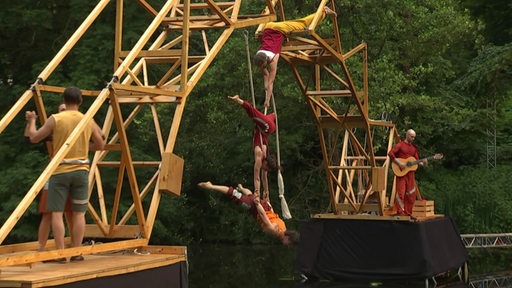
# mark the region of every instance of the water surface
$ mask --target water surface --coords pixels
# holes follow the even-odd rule
[[[300,277],[294,274],[294,267],[296,255],[296,248],[277,245],[224,245],[196,245],[188,246],[189,264],[189,288],[229,288],[233,287],[240,288],[328,288],[356,288],[369,287],[422,288],[426,286],[424,280],[410,281],[346,281],[335,283],[326,281],[302,283]],[[455,276],[451,276],[439,283],[438,287],[445,287],[448,282],[450,287],[468,287],[458,282]]]

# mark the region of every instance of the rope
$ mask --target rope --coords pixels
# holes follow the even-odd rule
[[[250,89],[252,100],[253,107],[256,107],[255,98],[254,87],[252,74],[252,70],[250,54],[249,45],[249,34],[248,30],[244,30],[244,35],[246,46],[247,63],[250,82]],[[261,131],[259,131],[260,142],[262,146],[263,146],[263,142],[262,138]],[[265,113],[263,114],[266,114],[266,109],[265,107]],[[263,150],[263,147],[260,148]]]
[[[255,108],[256,106],[255,102],[254,83],[253,85],[252,70],[251,61],[249,47],[249,34],[248,30],[244,30],[244,34],[246,45],[246,51],[248,67],[248,71],[250,82],[250,90],[252,99],[252,103]]]
[[[252,103],[253,107],[256,107],[253,79],[252,74],[252,68],[250,55],[249,42],[249,34],[248,30],[244,30],[244,35],[246,46],[247,63],[248,71],[250,82],[250,90],[252,99]],[[260,140],[261,149],[263,152],[263,143],[261,131],[260,132],[258,128],[258,133]],[[259,193],[259,188],[261,187],[254,187],[254,193]],[[266,111],[265,109],[265,113],[266,115]]]
[[[271,96],[273,108],[275,116],[276,128],[276,149],[277,153],[278,171],[278,188],[281,205],[282,214],[284,219],[289,219],[293,218],[289,210],[286,200],[284,196],[284,181],[282,176],[281,171],[279,168],[281,165],[280,156],[279,139],[278,118],[277,111],[273,94]]]

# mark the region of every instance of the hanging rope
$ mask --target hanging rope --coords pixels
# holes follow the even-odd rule
[[[251,57],[249,49],[249,31],[245,30],[244,31],[245,45],[245,49],[247,57],[247,69],[249,76],[249,82],[251,86],[251,90],[252,106],[256,108],[256,98],[254,95],[254,86],[252,78],[252,74]],[[263,136],[261,135],[261,131],[258,130],[258,134],[260,138],[261,151],[263,151]],[[255,190],[252,192],[256,193],[257,191],[256,192],[257,187],[254,187]],[[265,114],[267,114],[267,112],[265,109]]]
[[[248,30],[244,30],[244,35],[246,46],[247,63],[250,82],[250,89],[252,100],[253,107],[256,107],[255,98],[254,87],[252,73],[252,68],[250,55],[249,44],[249,34]],[[263,146],[263,141],[261,131],[258,132],[259,136],[261,145]],[[265,113],[264,113],[266,116],[266,109],[265,107]],[[259,147],[262,149],[263,151],[263,147]]]
[[[286,200],[284,196],[284,181],[282,176],[280,167],[281,165],[280,156],[279,139],[278,118],[277,111],[273,94],[271,96],[273,108],[275,116],[276,128],[276,149],[277,153],[278,171],[277,180],[278,178],[278,183],[279,199],[280,197],[282,215],[284,219],[290,219],[293,217],[292,216],[289,210]]]
[[[252,100],[253,107],[256,107],[255,95],[254,91],[254,87],[252,74],[252,70],[250,54],[249,45],[249,34],[248,30],[244,30],[244,35],[246,46],[247,63],[248,71],[250,82],[250,89]],[[260,139],[261,150],[263,151],[263,142],[262,135],[261,131],[258,130],[258,134]],[[257,187],[254,187],[255,190],[252,192],[257,193],[260,191],[256,191]],[[265,113],[266,115],[266,111],[265,109]]]
[[[248,30],[244,30],[244,34],[246,46],[246,53],[247,57],[248,71],[250,82],[250,90],[252,99],[252,103],[254,107],[256,107],[255,98],[254,87],[252,75],[252,70],[250,54],[249,47],[249,34]]]

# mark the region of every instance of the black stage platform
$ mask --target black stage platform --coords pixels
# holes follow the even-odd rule
[[[309,279],[323,279],[336,281],[346,279],[377,279],[381,280],[390,279],[398,280],[403,279],[424,279],[434,277],[441,273],[457,269],[463,266],[469,257],[454,223],[450,217],[441,217],[419,222],[347,219],[311,219],[302,223],[300,229],[301,235],[295,271]]]

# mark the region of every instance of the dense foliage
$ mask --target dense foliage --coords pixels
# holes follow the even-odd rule
[[[415,0],[359,1],[341,0],[335,2],[343,45],[347,50],[365,40],[369,46],[370,94],[370,118],[392,120],[402,132],[411,127],[418,131],[417,144],[423,157],[441,151],[446,158],[418,172],[418,182],[425,197],[436,201],[436,212],[453,217],[461,233],[510,232],[512,228],[512,200],[507,184],[511,176],[512,134],[509,126],[512,119],[512,24],[510,18],[512,7],[508,0]],[[196,183],[207,180],[223,184],[251,183],[252,177],[251,125],[242,110],[226,100],[227,95],[239,94],[247,100],[250,96],[249,73],[246,61],[244,31],[236,31],[199,82],[188,101],[175,152],[186,160],[182,196],[176,198],[168,196],[163,197],[152,238],[153,243],[187,244],[193,242],[262,242],[271,240],[260,233],[250,216],[238,210],[219,195],[198,190]],[[89,1],[41,1],[19,0],[4,3],[0,16],[0,117],[4,115],[95,5]],[[288,203],[294,218],[287,224],[292,228],[312,213],[328,212],[330,207],[316,129],[290,69],[281,61],[275,86],[279,120],[280,149]],[[96,23],[51,77],[51,85],[75,85],[88,89],[101,89],[111,76],[115,13],[112,5]],[[0,160],[3,165],[0,181],[1,221],[8,217],[47,161],[43,145],[28,145],[21,135],[24,121],[20,115],[0,136]],[[125,44],[128,48],[136,42],[148,20],[137,5],[126,5],[125,14],[130,20],[126,25]],[[34,204],[7,240],[15,242],[35,239],[39,216]],[[284,2],[287,19],[303,16],[316,9],[317,1],[296,0]],[[147,131],[142,120],[129,135],[135,153],[150,154]],[[497,143],[495,168],[489,168],[487,155],[489,142]],[[257,100],[262,102],[262,81],[258,71],[253,71]],[[276,176],[270,175],[272,201],[278,206]],[[262,4],[257,1],[246,1],[242,8],[258,12]],[[250,48],[253,53],[259,44],[250,38]]]

